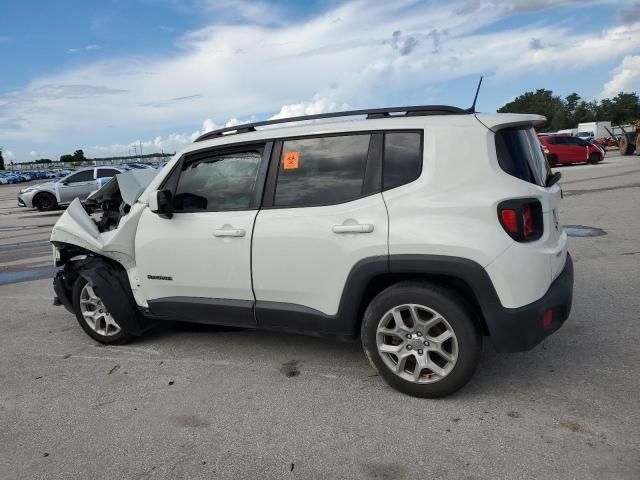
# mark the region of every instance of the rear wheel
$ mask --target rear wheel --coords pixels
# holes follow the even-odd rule
[[[623,134],[618,140],[620,153],[622,155],[630,155],[634,152],[634,147],[631,135],[627,134]]]
[[[131,341],[134,337],[123,330],[106,308],[92,284],[82,277],[78,277],[73,290],[73,304],[77,320],[85,332],[92,338],[100,343],[109,344],[122,344]]]
[[[58,205],[55,197],[51,193],[43,192],[36,195],[33,200],[33,205],[40,211],[48,211],[56,209]]]
[[[417,282],[403,282],[388,288],[375,297],[366,310],[362,326],[362,344],[368,359],[387,383],[401,392],[417,397],[432,398],[442,397],[455,392],[467,383],[473,374],[480,358],[482,346],[482,338],[480,330],[467,309],[464,300],[455,292],[433,284]]]
[[[588,161],[588,163],[593,164],[595,164],[601,161],[602,159],[602,155],[598,153],[594,152],[594,153],[589,154]]]

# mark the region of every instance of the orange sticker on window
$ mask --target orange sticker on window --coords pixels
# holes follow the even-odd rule
[[[295,169],[299,168],[299,151],[291,151],[284,154],[283,165],[283,169]]]

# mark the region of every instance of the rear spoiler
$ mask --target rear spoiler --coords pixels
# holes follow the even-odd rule
[[[532,114],[523,114],[501,113],[495,114],[479,113],[475,115],[478,121],[488,128],[489,130],[494,131],[503,128],[517,126],[530,125],[534,126],[542,124],[546,122],[546,118],[544,116]]]

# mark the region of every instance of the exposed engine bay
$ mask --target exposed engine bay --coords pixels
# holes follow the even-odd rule
[[[153,169],[136,169],[115,176],[101,188],[89,196],[84,205],[85,210],[90,214],[97,212],[92,218],[101,233],[116,229],[120,222],[121,218],[128,214],[132,205],[136,202],[140,195],[159,171]],[[99,219],[94,218],[99,215]]]

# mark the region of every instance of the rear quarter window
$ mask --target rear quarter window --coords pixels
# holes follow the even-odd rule
[[[495,136],[497,159],[500,166],[506,173],[527,182],[542,186],[545,186],[550,170],[535,131],[532,127],[511,127],[496,131]]]
[[[388,190],[411,182],[417,179],[420,175],[422,168],[422,137],[420,133],[416,132],[385,132],[383,166],[383,190]]]

